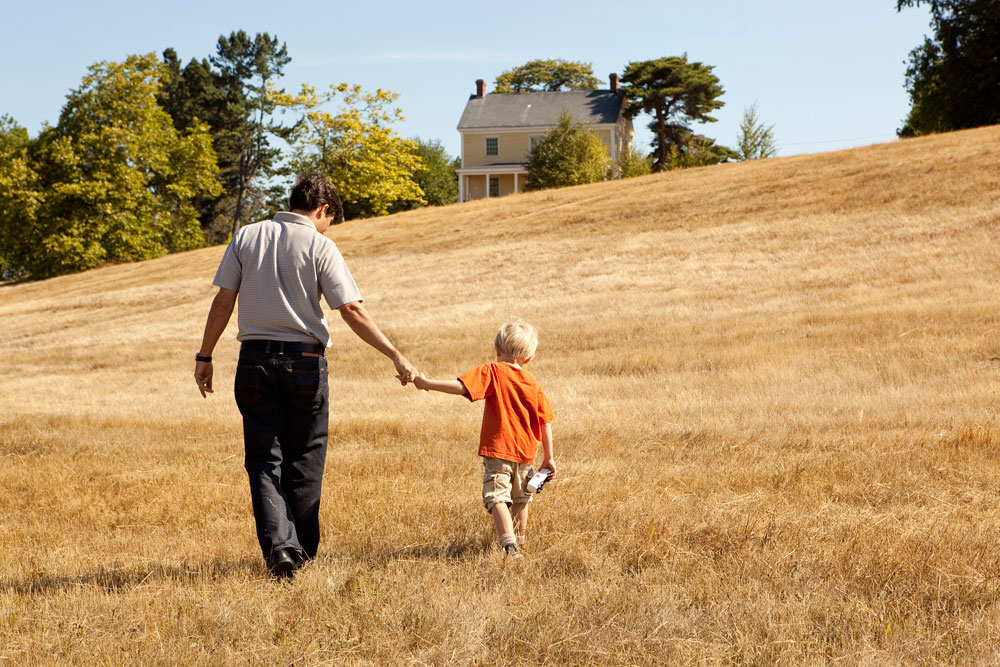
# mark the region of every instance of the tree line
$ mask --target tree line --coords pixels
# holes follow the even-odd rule
[[[174,49],[92,65],[78,88],[71,91],[55,125],[46,124],[35,138],[9,116],[0,116],[0,272],[3,278],[41,278],[88,269],[109,262],[136,261],[226,241],[244,224],[258,220],[283,207],[288,183],[296,173],[315,170],[328,174],[343,195],[346,218],[359,218],[457,201],[457,160],[448,156],[440,142],[401,138],[392,127],[403,118],[394,92],[338,82],[323,89],[307,84],[290,94],[278,85],[290,60],[286,46],[275,36],[237,31],[219,37],[214,54],[183,64]],[[689,62],[685,56],[628,64],[622,78],[629,116],[649,113],[655,137],[649,155],[634,145],[612,165],[600,140],[586,126],[565,115],[529,155],[528,189],[556,187],[734,159],[768,156],[769,129],[754,120],[758,147],[732,150],[690,130],[691,123],[715,121],[708,113],[722,106],[722,89],[710,66]],[[599,84],[588,63],[536,59],[499,75],[496,93],[596,89]]]
[[[123,61],[92,64],[79,87],[71,91],[55,125],[46,124],[34,138],[10,116],[0,116],[0,275],[4,278],[41,278],[88,269],[109,262],[134,261],[226,241],[240,226],[263,218],[284,206],[289,181],[297,171],[322,170],[339,186],[347,217],[362,217],[457,201],[456,163],[439,142],[401,138],[392,127],[403,118],[393,92],[340,83],[321,90],[306,84],[298,93],[288,94],[278,85],[290,60],[286,46],[275,36],[237,31],[219,38],[213,55],[183,64],[173,48],[161,54],[129,55]]]
[[[71,91],[55,125],[46,124],[34,138],[10,116],[0,116],[0,278],[40,278],[87,269],[108,262],[133,261],[225,241],[241,226],[281,209],[288,182],[297,171],[318,170],[328,174],[343,194],[346,217],[356,218],[457,201],[457,159],[448,156],[440,142],[401,138],[392,128],[403,117],[394,92],[338,83],[322,89],[309,85],[289,94],[278,86],[291,57],[276,36],[239,31],[219,37],[214,54],[183,64],[174,49],[92,65],[78,88]],[[694,124],[712,123],[724,91],[713,67],[681,56],[628,63],[621,80],[630,118],[646,114],[653,137],[648,152],[635,144],[612,165],[597,136],[566,114],[530,153],[527,188],[538,189],[775,154],[774,129],[760,118],[755,104],[745,109],[734,149],[695,131]],[[904,137],[1000,123],[1000,0],[896,0],[896,10],[926,5],[930,8],[933,34],[910,53],[905,83],[912,105],[899,135]],[[600,84],[587,63],[558,60],[534,60],[497,76],[495,93],[596,89]]]

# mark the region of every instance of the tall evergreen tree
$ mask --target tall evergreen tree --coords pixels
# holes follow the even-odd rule
[[[224,99],[217,85],[218,76],[207,59],[200,60],[193,59],[183,68],[176,52],[172,47],[163,52],[162,60],[165,68],[161,90],[158,99],[159,104],[171,117],[176,128],[180,131],[184,131],[199,121],[207,123],[212,129],[220,126],[219,117],[224,105]]]
[[[899,131],[900,136],[910,136],[975,127],[1000,123],[1000,0],[897,0],[897,12],[905,7],[930,6],[933,38],[925,37],[924,43],[911,51],[905,85],[910,96],[911,108],[904,125]]]
[[[671,153],[688,151],[687,140],[696,136],[688,126],[694,122],[716,122],[708,113],[725,105],[719,98],[724,92],[718,78],[712,73],[714,67],[695,62],[689,62],[685,55],[680,57],[667,57],[654,60],[628,63],[622,77],[623,89],[629,102],[626,113],[633,118],[641,112],[651,113],[653,118],[649,125],[654,134],[652,145],[654,152],[653,172],[658,172],[671,167]]]
[[[280,150],[271,145],[271,137],[287,138],[290,130],[272,121],[272,115],[276,107],[275,94],[281,94],[274,84],[282,76],[284,67],[290,62],[286,46],[267,33],[258,33],[251,39],[243,30],[219,37],[216,54],[209,59],[219,69],[219,83],[227,110],[239,123],[221,130],[215,140],[223,154],[238,156],[236,164],[223,169],[221,175],[227,190],[235,195],[232,216],[232,232],[234,236],[242,224],[257,219],[275,193],[265,186],[272,177],[284,173],[280,165]]]
[[[751,106],[745,108],[740,124],[737,139],[737,153],[740,160],[762,159],[772,157],[778,153],[774,135],[773,125],[768,125],[760,118],[755,101]]]

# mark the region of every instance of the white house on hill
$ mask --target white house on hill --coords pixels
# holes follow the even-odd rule
[[[563,110],[568,110],[575,121],[586,123],[604,143],[613,163],[621,152],[628,150],[633,136],[632,122],[624,114],[625,97],[618,87],[619,75],[611,74],[609,90],[485,94],[485,82],[481,79],[476,81],[476,94],[469,98],[458,126],[461,137],[461,168],[456,171],[459,177],[459,201],[495,197],[521,192],[525,182],[528,154],[535,142],[556,125]]]

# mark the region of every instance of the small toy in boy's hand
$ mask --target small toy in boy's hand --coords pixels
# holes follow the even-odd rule
[[[552,474],[550,470],[543,468],[536,473],[528,482],[526,486],[527,491],[533,494],[541,492],[544,484]]]

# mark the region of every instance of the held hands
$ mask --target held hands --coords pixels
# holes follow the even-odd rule
[[[412,380],[412,384],[414,385],[416,389],[424,391],[429,391],[431,387],[429,381],[426,377],[424,373],[418,372]]]
[[[403,387],[409,382],[413,382],[420,373],[404,356],[400,355],[393,360],[397,373],[396,377],[400,382]]]

